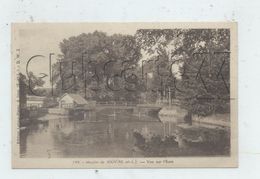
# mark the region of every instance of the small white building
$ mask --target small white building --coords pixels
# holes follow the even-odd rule
[[[34,107],[39,108],[43,107],[43,105],[45,97],[35,96],[27,96],[26,106],[29,107]]]
[[[88,103],[83,97],[77,94],[67,93],[63,94],[58,100],[60,109],[61,108],[68,108],[81,107],[87,105]]]

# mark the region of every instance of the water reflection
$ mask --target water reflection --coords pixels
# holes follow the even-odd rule
[[[71,157],[75,158],[80,157],[137,157],[150,156],[154,157],[163,156],[188,155],[205,154],[205,152],[197,148],[186,147],[185,138],[182,137],[183,135],[178,128],[178,124],[182,123],[182,121],[163,120],[158,118],[145,115],[136,115],[129,113],[117,113],[113,111],[110,113],[101,113],[97,114],[93,117],[82,120],[72,120],[65,116],[52,116],[50,120],[42,123],[32,124],[20,132],[20,149],[21,157],[41,157],[48,158]]]

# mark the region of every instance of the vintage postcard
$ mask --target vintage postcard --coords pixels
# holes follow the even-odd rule
[[[183,167],[238,167],[237,71],[237,24],[232,22],[208,22],[198,23],[187,22],[183,23],[12,23],[12,115],[12,168],[160,168]]]

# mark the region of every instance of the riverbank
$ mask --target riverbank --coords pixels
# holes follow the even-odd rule
[[[230,114],[228,113],[224,114],[215,114],[208,116],[203,117],[201,116],[196,115],[192,115],[192,122],[193,122],[206,125],[210,125],[224,127],[230,127]]]

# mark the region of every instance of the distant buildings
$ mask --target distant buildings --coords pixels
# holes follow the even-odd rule
[[[55,102],[59,102],[58,103],[59,108],[70,108],[79,107],[83,107],[87,105],[92,106],[96,105],[96,102],[91,100],[88,100],[88,101],[78,94],[68,93],[66,93],[64,94],[56,100],[56,98],[55,97]],[[51,98],[42,97],[38,96],[31,96],[27,95],[26,100],[26,107],[31,108],[37,108],[48,107],[48,104],[46,107],[46,104],[51,103]],[[53,107],[57,106],[57,104],[54,106]]]
[[[64,94],[58,99],[59,107],[62,108],[67,108],[82,107],[88,104],[88,103],[83,97],[78,94],[64,93],[66,94]]]
[[[33,96],[31,96],[27,95],[26,106],[30,108],[30,107],[34,107],[39,108],[43,107],[43,105],[45,97]]]

